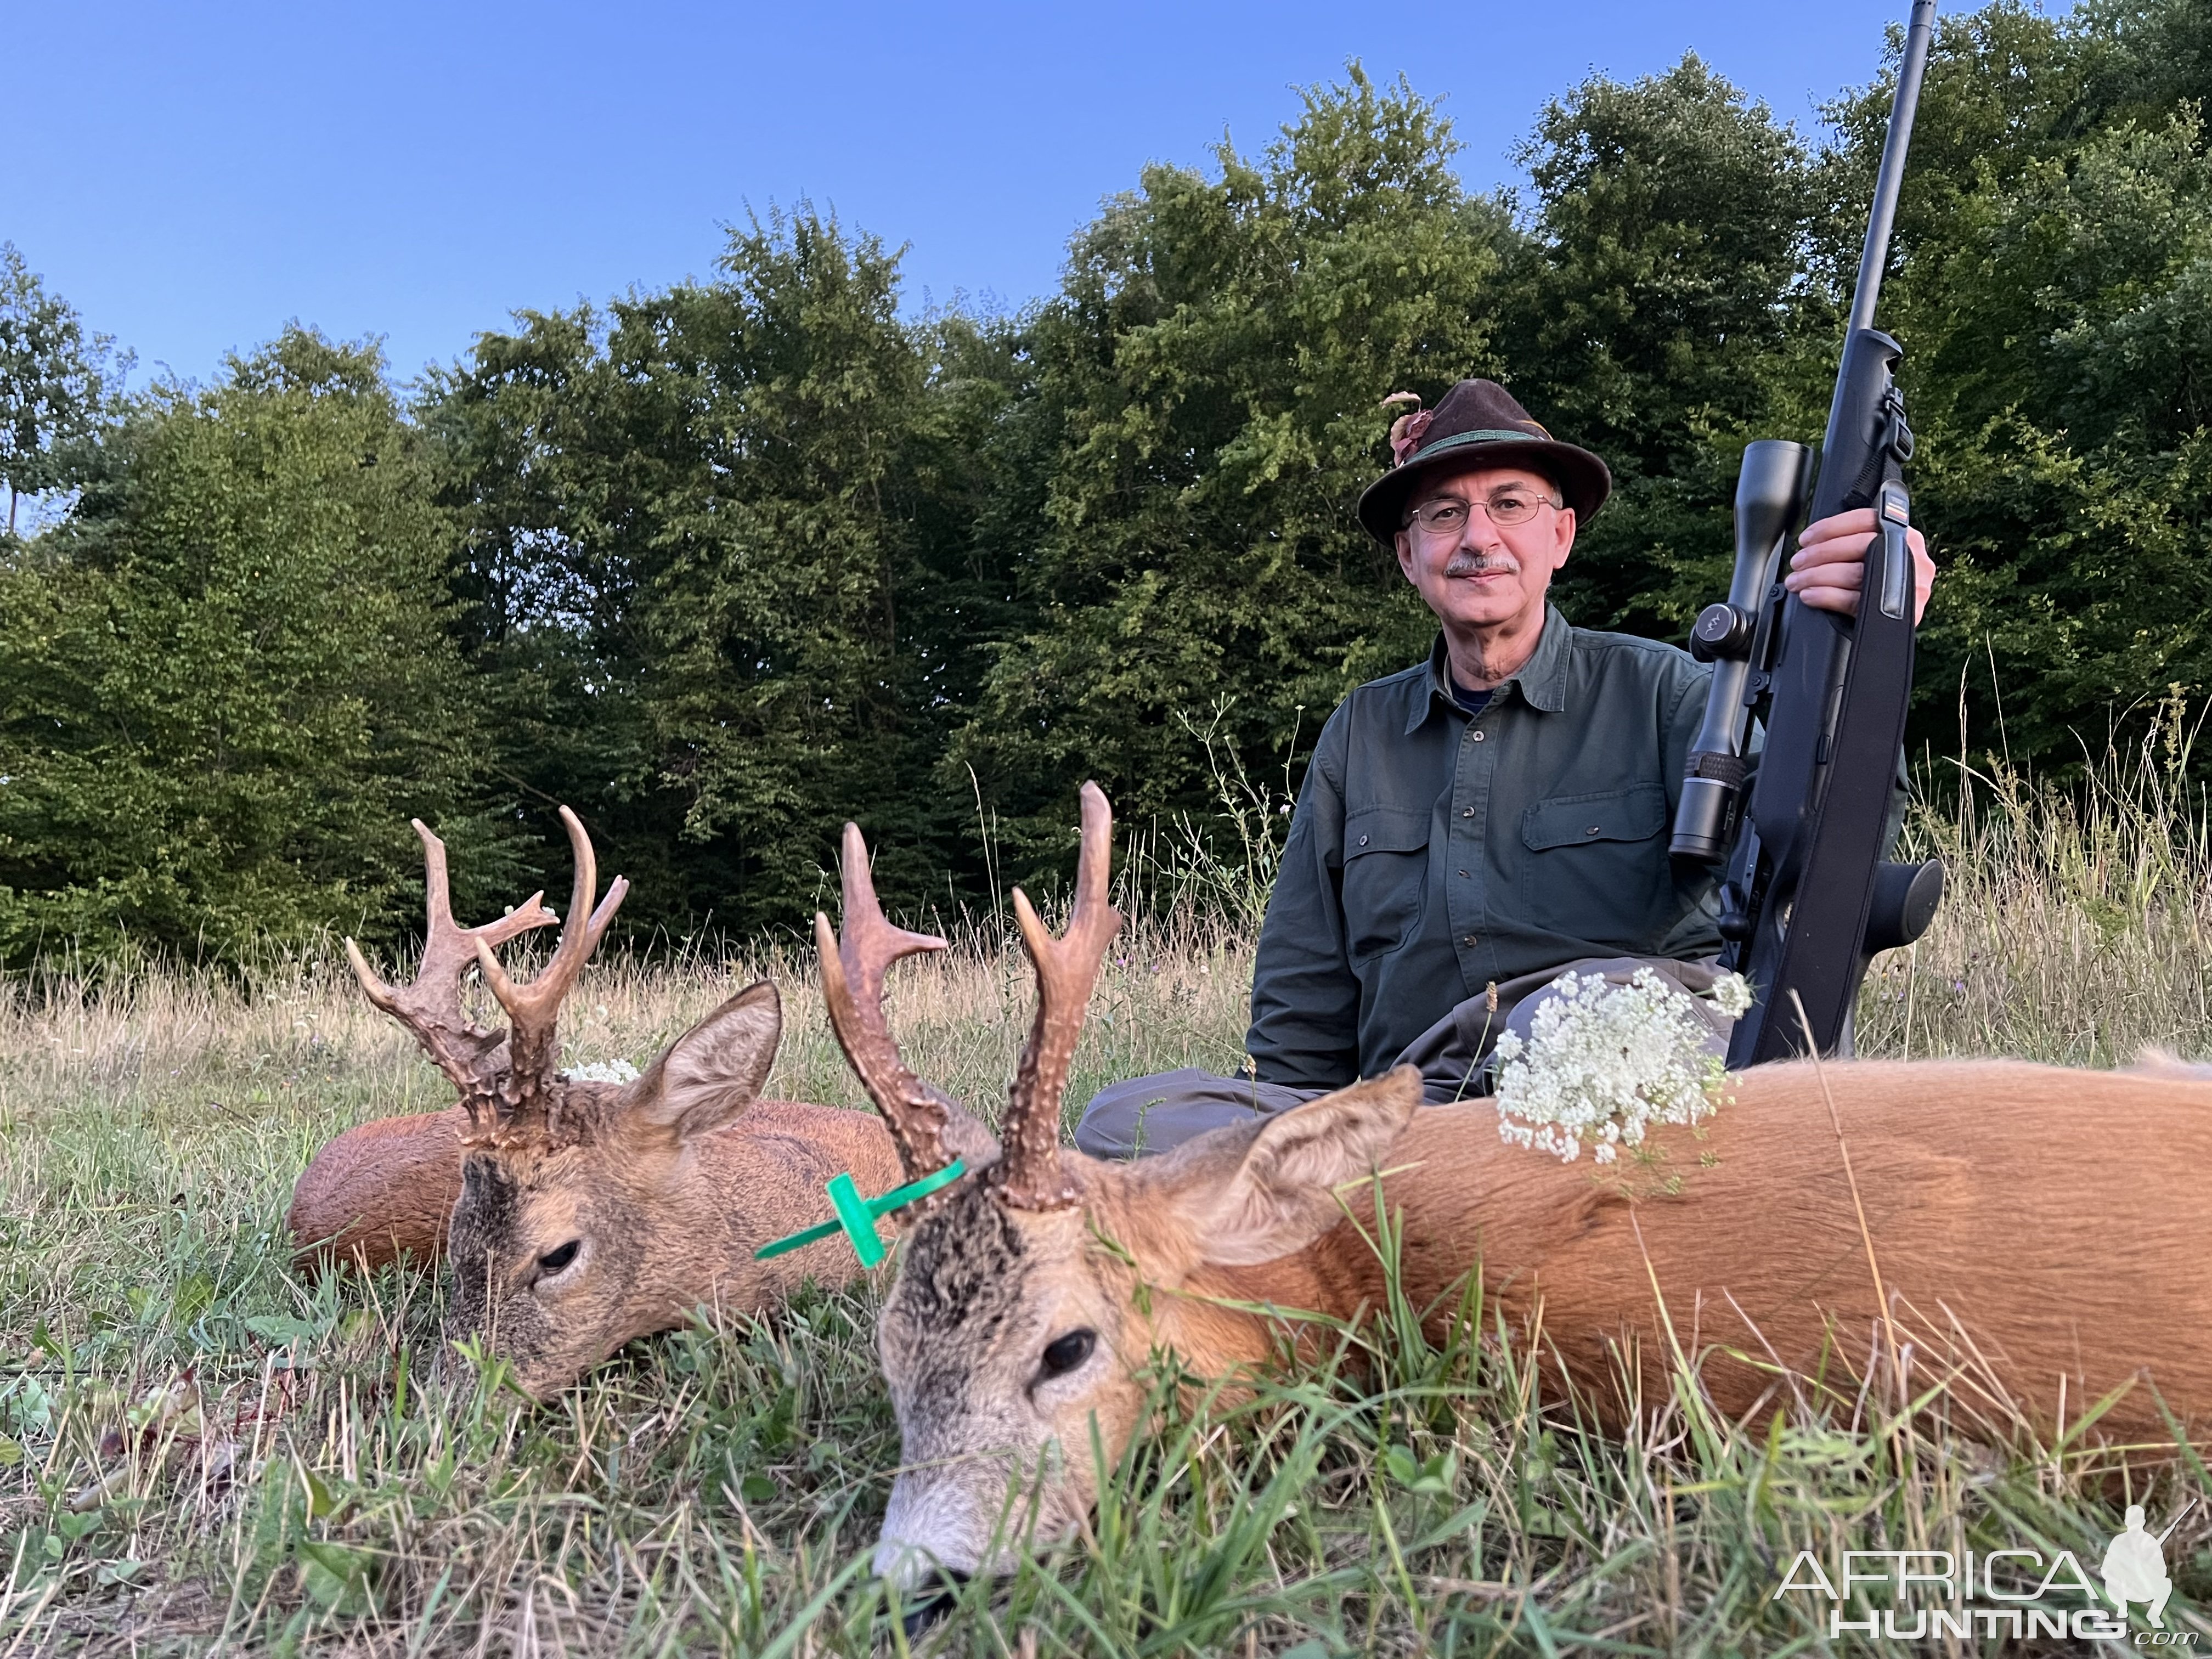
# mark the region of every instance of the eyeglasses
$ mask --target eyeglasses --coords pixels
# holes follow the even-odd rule
[[[1507,527],[1530,520],[1542,506],[1563,507],[1561,500],[1521,487],[1509,486],[1497,490],[1481,502],[1472,503],[1456,497],[1441,496],[1426,501],[1413,509],[1409,520],[1430,533],[1456,533],[1464,530],[1474,507],[1480,505],[1494,525]]]

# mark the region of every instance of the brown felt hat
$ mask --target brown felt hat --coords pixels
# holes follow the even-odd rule
[[[1611,491],[1610,471],[1601,459],[1587,450],[1554,440],[1499,384],[1487,379],[1464,379],[1455,385],[1435,409],[1400,416],[1391,433],[1395,465],[1363,494],[1357,510],[1360,521],[1382,544],[1391,545],[1416,487],[1440,471],[1511,466],[1524,467],[1552,480],[1583,523],[1592,518]],[[1401,392],[1393,401],[1413,399]]]

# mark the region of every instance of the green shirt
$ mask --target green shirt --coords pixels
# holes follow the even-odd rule
[[[1573,628],[1551,606],[1532,659],[1472,718],[1453,702],[1442,638],[1426,664],[1357,688],[1323,727],[1302,789],[1259,944],[1248,1048],[1263,1082],[1329,1088],[1383,1072],[1416,1036],[1488,985],[1586,957],[1626,955],[1694,958],[1718,950],[1714,872],[1668,859],[1669,828],[1689,750],[1704,713],[1711,671],[1674,647],[1636,637]]]

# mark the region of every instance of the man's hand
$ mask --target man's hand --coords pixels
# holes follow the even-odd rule
[[[1844,512],[1808,526],[1801,536],[1799,550],[1792,556],[1784,586],[1809,605],[1850,616],[1856,614],[1867,555],[1878,532],[1875,510],[1869,507]],[[1914,565],[1915,620],[1917,625],[1927,604],[1936,570],[1919,528],[1908,528],[1907,541]]]

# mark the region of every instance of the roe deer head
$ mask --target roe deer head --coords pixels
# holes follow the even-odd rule
[[[1184,1326],[1212,1310],[1174,1294],[1215,1268],[1272,1259],[1304,1244],[1340,1217],[1330,1188],[1370,1170],[1419,1097],[1412,1073],[1347,1091],[1324,1110],[1254,1125],[1252,1133],[1194,1143],[1188,1154],[1131,1167],[1100,1164],[1060,1146],[1060,1100],[1097,966],[1121,921],[1107,897],[1112,814],[1102,792],[1086,784],[1076,896],[1064,938],[1054,939],[1018,888],[1014,911],[1039,984],[1036,1019],[1018,1064],[999,1142],[901,1062],[878,1006],[884,967],[903,953],[866,890],[866,846],[848,830],[844,939],[834,947],[826,919],[817,918],[824,982],[836,1031],[857,1073],[891,1126],[908,1181],[946,1166],[958,1149],[974,1170],[910,1212],[896,1279],[878,1318],[878,1348],[902,1434],[902,1471],[894,1482],[876,1568],[914,1584],[934,1568],[963,1575],[1004,1566],[1005,1545],[993,1543],[1015,1493],[1037,1504],[1037,1534],[1057,1537],[1075,1527],[1093,1502],[1092,1425],[1113,1456],[1135,1425],[1146,1390],[1133,1374],[1160,1340],[1193,1346]],[[1140,1283],[1165,1294],[1138,1297]]]
[[[618,878],[595,910],[595,856],[580,822],[562,808],[576,864],[572,903],[557,948],[535,980],[519,987],[501,967],[492,945],[555,920],[535,896],[499,922],[462,930],[450,915],[442,843],[418,822],[426,852],[429,924],[417,976],[404,988],[386,985],[349,939],[349,957],[369,999],[411,1031],[462,1096],[447,1113],[366,1124],[329,1144],[301,1179],[293,1210],[293,1233],[306,1248],[334,1236],[351,1247],[385,1242],[438,1210],[453,1271],[448,1336],[477,1335],[533,1396],[557,1389],[634,1338],[678,1323],[702,1302],[756,1310],[811,1277],[841,1283],[858,1270],[842,1240],[830,1240],[763,1264],[752,1259],[757,1247],[825,1217],[824,1182],[842,1170],[877,1189],[893,1182],[896,1163],[882,1124],[864,1113],[757,1099],[780,1041],[781,1003],[767,981],[744,988],[673,1042],[628,1085],[573,1079],[559,1071],[556,1013],[614,915],[628,884]],[[508,1018],[505,1033],[476,1024],[462,1006],[462,978],[473,965]]]

